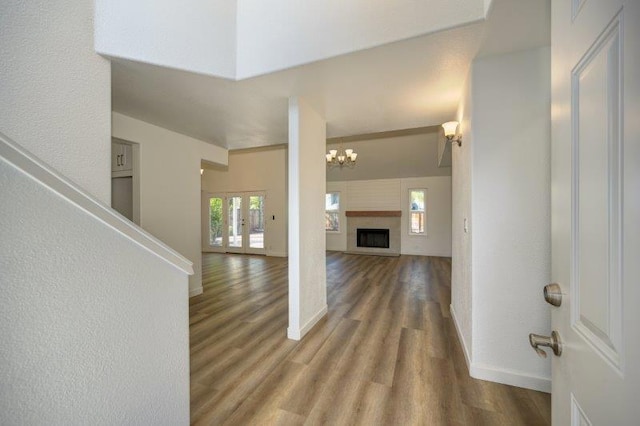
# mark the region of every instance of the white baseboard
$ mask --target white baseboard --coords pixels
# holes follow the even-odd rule
[[[326,305],[318,312],[299,330],[295,330],[290,327],[287,328],[287,338],[294,340],[300,340],[312,329],[315,324],[327,314],[328,310],[328,306]]]
[[[203,293],[203,287],[201,286],[193,289],[190,289],[189,293],[189,297],[193,297],[199,295]]]
[[[277,252],[269,251],[265,254],[268,256],[275,257],[286,257],[289,255],[285,252]]]
[[[460,327],[458,321],[455,311],[452,304],[450,304],[450,310],[452,317],[453,322],[457,333],[458,339],[463,349],[463,351],[468,370],[471,370],[470,366],[471,364],[470,358],[471,359],[470,353]]]
[[[450,304],[450,310],[457,334],[465,356],[465,360],[471,377],[478,379],[510,385],[549,393],[551,392],[551,379],[542,377],[535,376],[519,371],[502,368],[471,361],[471,355],[465,343],[453,306]]]
[[[478,379],[510,385],[534,390],[549,393],[551,393],[551,379],[542,377],[534,376],[519,371],[506,369],[479,363],[472,363],[470,370],[471,377]]]

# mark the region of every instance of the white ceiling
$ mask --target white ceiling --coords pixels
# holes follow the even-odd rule
[[[549,0],[493,0],[491,13],[487,21],[380,46],[245,80],[233,81],[130,61],[114,59],[112,63],[113,110],[230,149],[287,143],[287,99],[291,96],[303,96],[326,117],[328,138],[435,125],[454,118],[464,81],[471,62],[478,55],[495,54],[549,44]]]

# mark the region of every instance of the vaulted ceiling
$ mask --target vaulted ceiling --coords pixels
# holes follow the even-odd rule
[[[396,12],[388,28],[369,34],[370,26],[355,32],[360,38],[348,43],[348,23],[338,22],[336,31],[342,33],[326,47],[319,40],[332,34],[332,25],[325,25],[324,33],[319,33],[317,24],[309,33],[300,28],[271,29],[277,34],[264,43],[275,51],[261,50],[256,36],[269,30],[264,26],[253,32],[245,30],[254,40],[242,42],[256,50],[255,61],[244,57],[252,49],[229,51],[221,46],[220,53],[233,56],[226,65],[196,72],[177,69],[179,65],[160,66],[151,64],[152,59],[131,60],[131,55],[105,51],[112,59],[113,110],[194,137],[231,149],[287,143],[288,100],[290,96],[304,96],[327,120],[328,138],[436,125],[454,117],[471,60],[479,56],[504,53],[549,44],[549,0],[494,0],[486,18],[458,24],[454,29],[440,29],[432,19],[421,36],[417,20],[409,20],[410,32],[398,30],[411,14]],[[455,0],[456,4],[468,4],[466,19],[479,11],[477,1]],[[362,19],[380,20],[380,13],[362,10]],[[289,40],[289,55],[274,48],[284,40]],[[320,16],[336,19],[326,9]],[[236,44],[242,36],[237,30],[234,34]],[[388,42],[394,37],[406,37],[401,40]],[[371,47],[371,39],[380,45]],[[300,51],[298,45],[308,47]]]

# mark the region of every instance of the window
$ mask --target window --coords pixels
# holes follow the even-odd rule
[[[426,214],[425,206],[426,190],[424,189],[410,189],[409,192],[409,234],[425,234]]]
[[[339,192],[333,192],[329,193],[326,193],[325,206],[325,227],[327,232],[340,232],[340,196]]]

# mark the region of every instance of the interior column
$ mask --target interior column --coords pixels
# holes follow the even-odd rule
[[[326,189],[326,163],[325,159],[326,137],[326,123],[323,117],[301,98],[289,98],[288,200],[289,218],[288,222],[289,314],[288,339],[300,340],[327,312],[326,279],[326,245],[324,219],[324,205]]]

